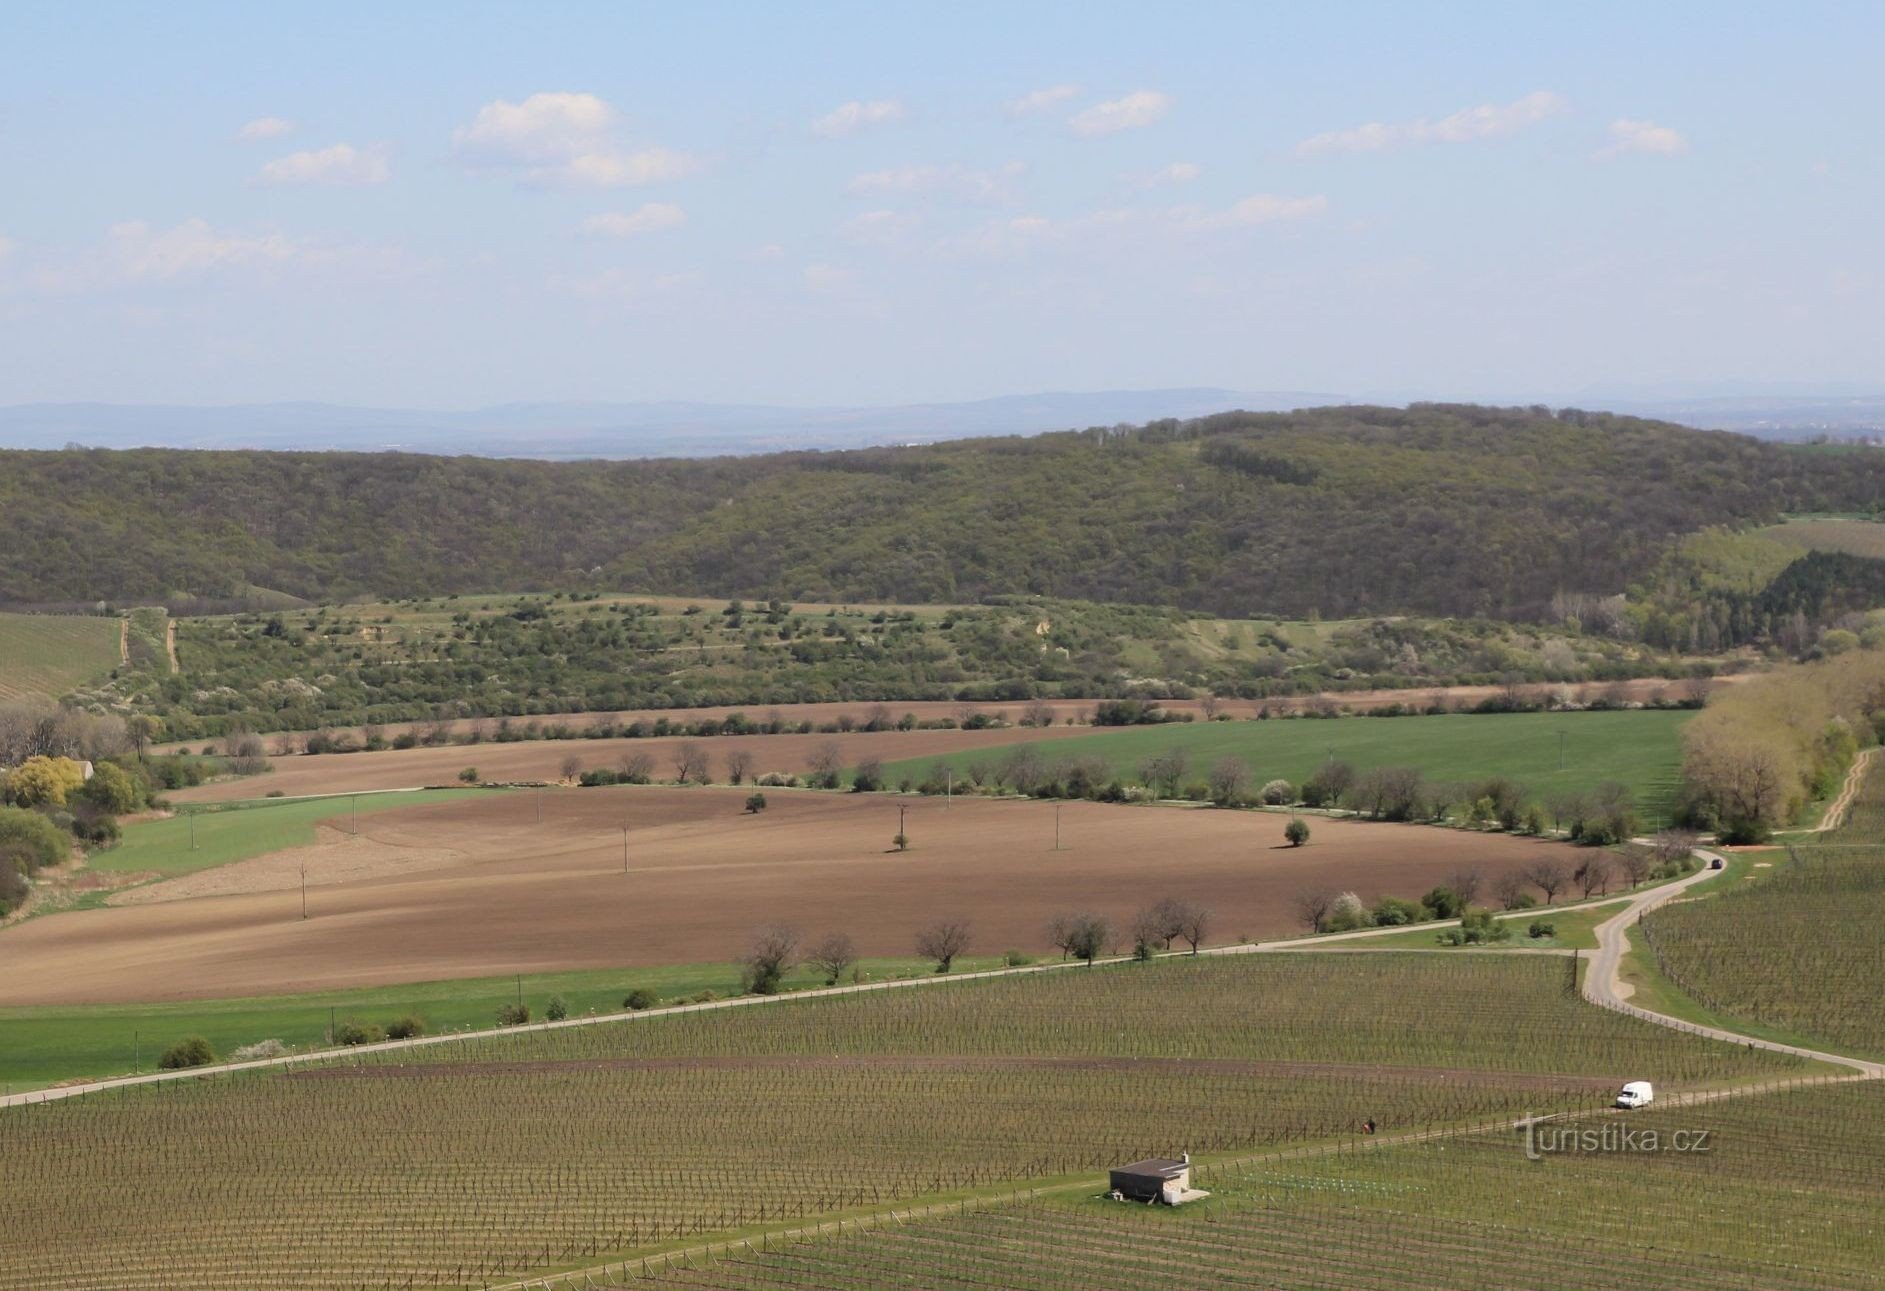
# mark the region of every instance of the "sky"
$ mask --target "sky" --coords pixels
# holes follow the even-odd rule
[[[451,408],[543,399],[855,404],[967,399],[1033,391],[1208,386],[1405,398],[1552,399],[1589,391],[1885,390],[1883,4],[1853,4],[1013,3],[74,4],[8,0],[0,25],[0,402],[323,402]]]

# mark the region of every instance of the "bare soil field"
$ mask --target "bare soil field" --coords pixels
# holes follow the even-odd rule
[[[876,703],[869,701],[843,701],[826,703],[702,707],[596,713],[551,714],[510,718],[513,727],[557,723],[582,731],[604,721],[620,722],[668,720],[675,723],[722,718],[738,713],[757,721],[775,714],[787,721],[823,724],[848,716],[861,726]],[[1216,710],[1238,718],[1250,718],[1266,706],[1271,712],[1293,712],[1325,704],[1360,712],[1398,704],[1424,704],[1440,699],[1457,706],[1470,706],[1506,691],[1496,684],[1411,689],[1338,691],[1258,700],[1226,699],[1216,703]],[[1694,681],[1658,678],[1568,684],[1532,683],[1516,688],[1526,695],[1551,698],[1566,692],[1579,703],[1607,693],[1629,702],[1647,702],[1659,696],[1679,697],[1698,687],[1703,691],[1743,681],[1756,673],[1745,673]],[[957,718],[974,711],[1019,722],[1027,702],[887,701],[884,706],[897,716],[912,712],[921,720]],[[1098,700],[1093,699],[1043,700],[1058,722],[1088,723]],[[499,718],[462,718],[452,724],[460,739],[477,728],[488,734],[498,729]],[[1205,702],[1188,698],[1158,701],[1166,709],[1203,718]],[[431,723],[388,723],[379,729],[388,740]],[[216,741],[202,740],[157,745],[158,752],[195,751]],[[264,742],[271,750],[283,739],[299,742],[311,732],[268,734]],[[349,731],[361,739],[362,727],[332,729]]]
[[[497,794],[378,813],[359,822],[376,854],[458,852],[460,859],[422,869],[384,871],[309,889],[309,919],[301,919],[299,886],[72,912],[29,921],[0,935],[0,1005],[217,998],[502,974],[733,960],[758,926],[784,920],[812,939],[830,930],[850,933],[865,956],[910,955],[916,930],[942,915],[972,919],[974,951],[1047,953],[1045,924],[1056,911],[1095,910],[1124,928],[1133,911],[1168,895],[1196,899],[1214,911],[1210,944],[1297,932],[1292,898],[1313,885],[1355,890],[1366,902],[1386,893],[1415,897],[1467,864],[1490,877],[1567,845],[1414,826],[1316,820],[1310,846],[1286,847],[1284,814],[1061,803],[1062,851],[1054,851],[1056,803],[1018,800],[939,800],[775,790],[764,814],[745,814],[743,789],[644,787],[544,791],[539,825],[537,794]],[[890,850],[904,808],[912,851]],[[328,846],[341,850],[357,845],[330,831]],[[278,881],[258,866],[256,888]]]
[[[833,734],[683,737],[595,740],[542,740],[353,753],[304,755],[275,760],[275,770],[261,775],[206,784],[167,795],[181,804],[258,798],[274,791],[289,797],[457,784],[460,770],[475,766],[483,782],[556,781],[566,759],[575,758],[584,769],[617,768],[625,758],[645,753],[653,758],[656,779],[675,779],[673,760],[680,745],[694,743],[711,758],[713,778],[724,781],[727,754],[742,750],[752,755],[752,777],[774,772],[805,776],[810,756],[827,742],[839,745],[846,768],[873,754],[887,761],[1094,733],[1092,728],[1059,726],[1047,728],[857,732]]]

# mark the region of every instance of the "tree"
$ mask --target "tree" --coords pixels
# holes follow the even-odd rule
[[[764,995],[777,994],[784,976],[794,966],[799,937],[797,931],[784,923],[772,923],[757,931],[742,962],[742,987],[749,993]]]
[[[1172,919],[1170,925],[1174,935],[1186,941],[1193,956],[1197,954],[1201,943],[1208,934],[1210,923],[1210,911],[1198,902],[1187,900],[1172,901]]]
[[[1287,842],[1293,847],[1301,847],[1307,843],[1311,835],[1310,827],[1307,821],[1299,817],[1293,817],[1285,826],[1284,835]]]
[[[1586,899],[1590,898],[1595,892],[1606,892],[1615,872],[1608,852],[1595,852],[1584,857],[1574,872],[1574,877]]]
[[[1455,893],[1462,907],[1474,904],[1484,884],[1482,871],[1476,867],[1468,866],[1454,870],[1447,878],[1446,885]]]
[[[184,1038],[165,1050],[159,1060],[160,1068],[168,1070],[184,1069],[214,1064],[217,1060],[217,1055],[207,1039],[200,1035],[192,1035]]]
[[[1218,696],[1212,692],[1206,692],[1199,700],[1200,711],[1206,721],[1212,721],[1216,719],[1221,709],[1221,702]]]
[[[708,783],[711,773],[710,755],[703,746],[693,741],[683,741],[672,751],[677,783],[683,785],[690,783]]]
[[[1288,780],[1279,778],[1266,782],[1259,792],[1260,799],[1266,805],[1274,806],[1287,805],[1295,799],[1295,789]]]
[[[853,792],[878,792],[884,787],[883,762],[881,757],[873,754],[862,757],[853,773]]]
[[[1616,853],[1616,865],[1632,889],[1641,884],[1647,877],[1650,871],[1652,853],[1635,846],[1625,846]]]
[[[113,815],[122,815],[135,810],[139,805],[142,796],[137,785],[129,774],[113,763],[103,762],[96,766],[91,780],[85,783],[80,795],[101,810]]]
[[[948,973],[954,959],[970,945],[971,924],[966,920],[952,918],[935,921],[920,931],[915,943],[918,954],[937,961],[936,973]]]
[[[1140,960],[1150,960],[1158,950],[1164,949],[1169,943],[1170,936],[1175,935],[1165,902],[1161,902],[1141,910],[1135,915],[1130,929],[1134,946],[1134,957]]]
[[[246,776],[259,774],[268,769],[264,744],[260,736],[236,727],[225,735],[222,747],[224,760],[232,773],[239,776]]]
[[[756,814],[765,810],[768,806],[766,795],[762,792],[755,792],[748,795],[745,801],[744,808],[747,813]]]
[[[850,935],[840,932],[831,932],[820,940],[809,954],[808,961],[823,974],[827,985],[835,985],[846,972],[856,964],[858,958],[855,945]]]
[[[630,784],[649,784],[653,777],[655,764],[653,755],[643,750],[622,755],[618,765],[621,780]]]
[[[840,773],[845,762],[841,746],[834,739],[821,744],[808,756],[807,763],[810,773],[808,781],[813,788],[834,789],[838,787]]]
[[[1527,898],[1526,888],[1530,885],[1526,874],[1520,870],[1508,869],[1501,871],[1493,881],[1492,890],[1504,909],[1509,910],[1522,908]]]
[[[1332,888],[1318,886],[1298,893],[1292,903],[1296,914],[1310,932],[1321,932],[1340,894]]]
[[[458,774],[458,779],[462,782],[468,784],[475,784],[479,782],[479,773],[476,767],[464,767]]]
[[[570,754],[563,758],[560,765],[560,778],[566,782],[574,782],[580,778],[583,768],[582,760],[578,755]]]
[[[1053,708],[1043,700],[1037,698],[1033,700],[1024,708],[1020,724],[1025,727],[1045,728],[1052,726],[1055,720],[1055,714]]]
[[[1557,893],[1564,889],[1570,877],[1569,868],[1563,859],[1556,857],[1546,857],[1532,862],[1525,871],[1527,878],[1544,893],[1547,904],[1555,901]]]
[[[1139,769],[1142,782],[1156,791],[1161,798],[1177,798],[1185,774],[1189,767],[1189,751],[1182,746],[1174,746],[1146,760]]]
[[[0,853],[5,853],[24,874],[30,875],[45,867],[55,865],[66,859],[70,853],[73,841],[68,834],[39,812],[17,807],[0,807]]]
[[[1348,762],[1332,759],[1323,765],[1302,784],[1302,797],[1305,804],[1312,807],[1333,807],[1341,804],[1350,793],[1357,777],[1355,769]]]
[[[1050,941],[1063,952],[1063,958],[1070,956],[1081,959],[1091,966],[1095,959],[1105,954],[1112,938],[1111,926],[1103,916],[1087,913],[1065,913],[1054,916],[1049,925]]]
[[[5,776],[4,786],[7,796],[22,807],[64,807],[70,795],[79,791],[85,784],[83,770],[75,760],[61,756],[38,755],[29,758]]]
[[[753,755],[748,749],[736,748],[726,753],[725,762],[729,783],[735,786],[741,785],[752,771]]]
[[[1242,759],[1233,755],[1226,755],[1213,764],[1208,783],[1212,802],[1221,808],[1242,805],[1251,776],[1249,767]]]

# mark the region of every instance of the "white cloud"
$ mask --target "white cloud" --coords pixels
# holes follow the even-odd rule
[[[884,244],[896,242],[922,222],[917,215],[888,209],[878,209],[860,213],[844,223],[843,230],[848,237],[860,242]]]
[[[482,107],[469,125],[454,131],[454,149],[469,165],[514,170],[523,182],[541,186],[617,187],[674,180],[697,171],[701,162],[688,154],[657,146],[624,152],[617,141],[618,113],[606,102],[593,94],[566,92],[535,93],[518,103],[500,99]]]
[[[858,174],[847,185],[848,191],[856,195],[875,195],[892,194],[915,195],[937,194],[974,200],[991,200],[1007,195],[1009,181],[1025,172],[1025,164],[1015,161],[991,170],[970,169],[959,165],[911,165]]]
[[[686,213],[680,206],[668,203],[647,203],[632,212],[610,212],[597,214],[585,220],[582,227],[585,233],[623,238],[676,228],[686,223]]]
[[[1101,136],[1149,126],[1166,116],[1174,102],[1172,96],[1153,90],[1138,90],[1118,99],[1099,103],[1073,116],[1068,122],[1075,133],[1085,136]]]
[[[107,235],[106,260],[116,276],[136,281],[163,281],[230,266],[277,263],[293,259],[303,250],[298,242],[276,233],[246,235],[217,230],[200,218],[192,218],[168,229],[155,229],[141,219],[113,225]]]
[[[265,116],[249,121],[237,132],[236,139],[241,142],[263,141],[280,137],[292,132],[295,128],[293,122],[279,117]]]
[[[841,290],[849,286],[854,280],[854,275],[850,271],[826,262],[815,262],[804,266],[803,279],[808,290],[819,292]]]
[[[258,171],[257,182],[264,185],[313,184],[355,186],[381,184],[389,178],[389,169],[385,149],[381,145],[359,150],[344,142],[323,149],[302,151],[268,162]]]
[[[843,137],[866,127],[890,123],[901,119],[904,109],[900,101],[892,99],[868,101],[853,101],[845,103],[813,122],[811,128],[813,133],[826,137]]]
[[[1203,172],[1203,168],[1197,163],[1182,161],[1171,163],[1155,171],[1137,176],[1134,181],[1140,186],[1148,188],[1167,185],[1188,183],[1198,178]]]
[[[1178,210],[1171,213],[1179,228],[1185,231],[1202,231],[1297,220],[1314,217],[1325,212],[1328,206],[1327,198],[1321,194],[1292,197],[1265,193],[1246,197],[1225,210],[1211,211]]]
[[[1397,146],[1436,143],[1459,143],[1506,138],[1567,110],[1568,102],[1563,95],[1549,91],[1537,91],[1508,104],[1484,104],[1467,108],[1435,121],[1424,118],[1405,123],[1369,123],[1352,129],[1326,132],[1305,139],[1297,146],[1296,153],[1304,156],[1327,152],[1355,152],[1376,151]]]
[[[1680,154],[1687,151],[1688,143],[1684,136],[1672,128],[1658,125],[1646,120],[1618,119],[1611,122],[1609,129],[1610,144],[1593,154],[1599,159],[1608,159],[1629,153],[1638,153],[1668,156]]]
[[[1072,84],[1062,84],[1035,90],[1011,101],[1005,106],[1009,116],[1021,116],[1037,113],[1055,106],[1080,94],[1080,87]]]

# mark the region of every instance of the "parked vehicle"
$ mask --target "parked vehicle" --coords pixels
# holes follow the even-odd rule
[[[1624,1084],[1613,1105],[1618,1108],[1633,1109],[1644,1107],[1653,1102],[1654,1095],[1651,1081],[1632,1081]]]

